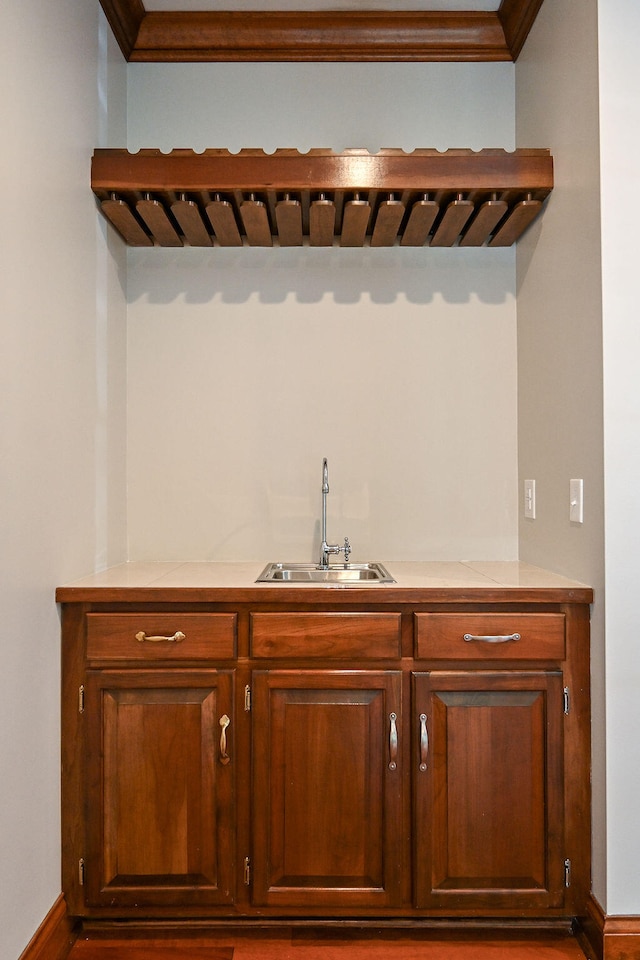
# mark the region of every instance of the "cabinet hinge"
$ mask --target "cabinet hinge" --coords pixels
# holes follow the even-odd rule
[[[566,888],[569,888],[571,885],[571,860],[567,858],[564,862],[564,883]]]
[[[564,714],[567,715],[570,713],[570,694],[569,687],[565,686],[563,689],[563,704]]]
[[[250,859],[248,856],[244,858],[244,884],[249,887],[251,880],[251,864]]]
[[[250,712],[251,708],[251,690],[250,685],[246,685],[244,693],[244,712]]]
[[[85,862],[84,858],[80,858],[78,862],[78,881],[80,886],[83,886],[85,882]]]
[[[84,685],[80,685],[78,692],[78,710],[80,714],[84,713],[85,707],[85,689]]]

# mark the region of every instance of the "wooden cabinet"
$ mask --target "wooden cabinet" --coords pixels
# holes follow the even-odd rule
[[[357,908],[398,905],[400,901],[400,868],[398,853],[402,846],[402,765],[400,761],[401,675],[400,671],[271,671],[256,671],[253,686],[253,757],[254,785],[264,787],[253,804],[254,868],[252,901],[259,905]]]
[[[418,747],[415,766],[415,906],[448,910],[482,908],[497,909],[522,907],[542,910],[563,905],[564,887],[563,774],[563,702],[562,675],[558,672],[482,672],[449,672],[415,673],[414,684]]]
[[[503,601],[439,600],[393,588],[383,591],[219,591],[209,600],[175,597],[154,603],[120,592],[114,601],[102,594],[63,607],[63,870],[65,894],[73,915],[93,919],[170,918],[174,920],[358,918],[364,922],[466,917],[567,920],[583,912],[589,890],[589,712],[588,607],[584,600],[517,600],[506,590]]]
[[[231,903],[235,882],[233,767],[230,762],[231,736],[229,716],[233,716],[233,677],[231,672],[170,670],[89,670],[84,695],[84,708],[87,712],[85,769],[88,806],[86,845],[86,901],[89,906],[133,906]]]

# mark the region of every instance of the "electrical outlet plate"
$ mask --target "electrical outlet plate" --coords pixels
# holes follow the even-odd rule
[[[583,523],[583,479],[570,479],[570,509],[569,516],[570,522],[577,523]]]
[[[536,513],[535,480],[529,479],[524,479],[524,517],[528,519],[535,519]]]

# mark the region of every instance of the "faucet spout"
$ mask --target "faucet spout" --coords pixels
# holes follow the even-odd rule
[[[331,554],[338,554],[344,551],[345,561],[346,565],[349,560],[349,556],[351,549],[348,539],[346,537],[344,547],[337,544],[329,544],[327,541],[327,496],[329,492],[328,471],[328,465],[327,458],[324,457],[322,467],[322,499],[321,522],[321,547],[319,565],[321,569],[329,569],[329,558]]]

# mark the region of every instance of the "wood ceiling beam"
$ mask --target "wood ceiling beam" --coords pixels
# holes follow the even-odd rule
[[[544,0],[503,0],[497,12],[332,11],[290,12],[279,11],[213,12],[146,12],[142,0],[101,0],[101,4],[126,60],[147,62],[278,61],[393,61],[416,62],[441,61],[506,61],[515,60]]]

